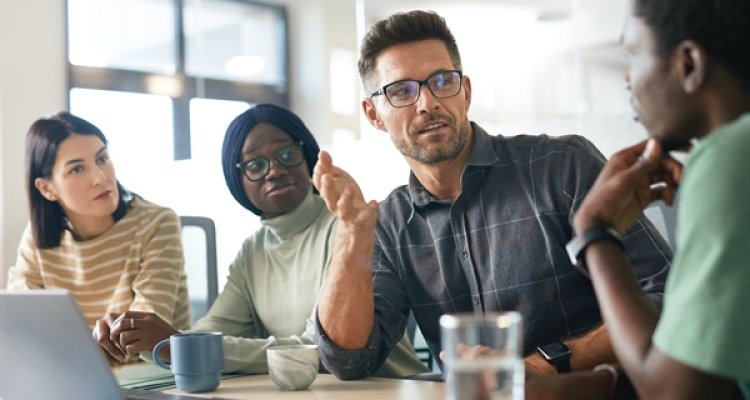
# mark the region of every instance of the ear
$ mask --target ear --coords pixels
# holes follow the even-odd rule
[[[57,196],[54,191],[54,188],[51,182],[43,178],[36,178],[34,182],[35,187],[40,193],[44,197],[48,200],[53,202],[57,200]]]
[[[383,122],[380,118],[377,111],[372,99],[366,98],[362,100],[362,106],[363,112],[369,123],[375,128],[379,130],[385,131],[385,127]]]
[[[675,53],[677,73],[682,85],[682,87],[686,94],[693,94],[699,90],[705,83],[708,73],[708,57],[704,48],[694,41],[686,40],[678,45]]]
[[[467,75],[463,77],[464,81],[463,84],[464,94],[466,106],[466,111],[468,112],[471,102],[471,84],[470,79]]]

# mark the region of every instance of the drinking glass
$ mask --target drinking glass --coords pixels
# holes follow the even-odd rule
[[[510,312],[490,312],[482,314],[467,313],[463,314],[445,314],[440,319],[442,349],[445,353],[445,365],[447,385],[446,399],[452,400],[524,400],[524,365],[522,355],[523,342],[522,335],[522,315],[518,312]]]

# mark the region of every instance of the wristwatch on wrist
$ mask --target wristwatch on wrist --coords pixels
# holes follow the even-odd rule
[[[537,347],[537,352],[541,354],[543,358],[553,365],[554,365],[558,373],[571,372],[570,360],[572,352],[565,344],[558,340]]]
[[[604,226],[595,226],[588,229],[581,234],[573,238],[566,246],[566,250],[572,264],[585,275],[589,278],[589,272],[585,260],[585,251],[588,246],[593,243],[600,240],[608,240],[614,242],[624,251],[625,247],[621,240],[619,235],[613,228]]]

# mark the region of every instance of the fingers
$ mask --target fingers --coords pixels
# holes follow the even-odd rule
[[[650,188],[650,192],[651,202],[660,200],[669,206],[673,205],[676,194],[677,186],[661,185]]]
[[[683,166],[680,162],[671,157],[665,157],[661,162],[661,167],[671,178],[674,183],[678,185],[681,180]]]
[[[93,334],[95,340],[105,353],[111,364],[111,360],[122,363],[126,360],[126,355],[122,349],[118,348],[115,341],[110,340],[109,326],[105,318],[101,319],[96,322]]]
[[[332,163],[332,159],[329,153],[325,151],[320,151],[318,157],[318,162],[317,162],[313,172],[313,183],[316,188],[321,192],[321,177],[326,174],[330,172],[331,168],[333,167]]]

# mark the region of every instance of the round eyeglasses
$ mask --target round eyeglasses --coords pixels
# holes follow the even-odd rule
[[[405,107],[416,103],[419,99],[422,85],[426,85],[431,93],[436,98],[448,98],[457,95],[460,91],[462,83],[462,72],[457,70],[437,72],[424,80],[415,80],[409,79],[397,81],[386,85],[372,93],[370,98],[380,95],[385,95],[389,102],[394,107]]]
[[[243,172],[246,178],[251,181],[258,181],[264,179],[270,171],[272,161],[266,157],[259,156],[252,159],[235,164],[235,167]],[[286,168],[291,168],[299,165],[305,160],[304,155],[302,150],[303,142],[296,142],[296,143],[283,147],[276,152],[274,156],[274,162]]]

